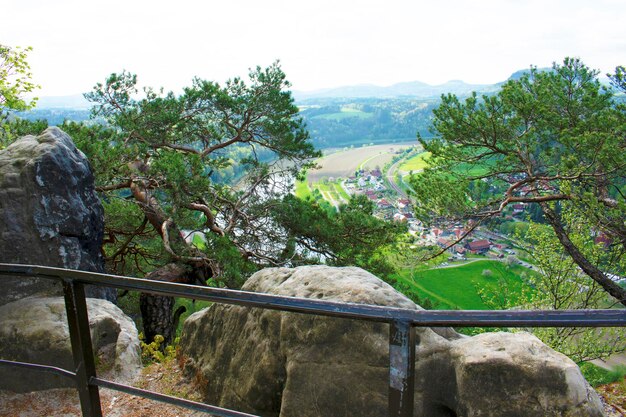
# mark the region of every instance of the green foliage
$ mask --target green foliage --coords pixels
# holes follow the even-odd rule
[[[428,135],[428,129],[431,118],[431,112],[438,99],[423,99],[405,98],[383,99],[366,98],[360,99],[339,99],[311,99],[302,103],[302,115],[306,121],[308,129],[312,132],[314,144],[320,148],[344,147],[353,145],[360,146],[366,143],[386,143],[398,141],[414,140],[416,129],[423,135]]]
[[[34,99],[28,101],[22,96],[26,93],[30,93],[39,87],[31,81],[32,75],[30,71],[30,67],[27,61],[28,53],[33,49],[30,47],[24,48],[16,47],[14,48],[0,44],[0,110],[8,109],[13,110],[23,110],[34,107],[36,100]]]
[[[537,266],[538,274],[529,276],[529,282],[535,290],[523,308],[556,310],[573,309],[590,309],[605,308],[609,306],[606,294],[598,283],[580,272],[576,264],[560,245],[551,230],[541,225],[531,224],[526,236],[527,248],[532,258],[533,264]],[[614,353],[626,351],[626,341],[623,337],[623,329],[617,328],[535,328],[531,331],[549,346],[567,355],[577,362],[606,358]],[[607,264],[602,259],[611,256],[601,245],[596,245],[590,232],[591,226],[578,216],[573,216],[567,209],[564,217],[569,220],[570,234],[577,245],[585,251],[585,256],[597,264]]]
[[[374,117],[374,113],[368,113],[357,109],[346,107],[342,107],[339,112],[331,113],[326,113],[317,115],[312,117],[312,119],[320,118],[330,120],[342,120],[348,118],[354,117],[363,118],[369,118]]]
[[[184,298],[176,298],[174,309],[175,312],[181,306],[185,308],[185,312],[180,315],[177,328],[175,334],[176,337],[180,337],[182,331],[183,325],[185,321],[190,315],[209,307],[213,303],[206,301],[195,300]],[[208,285],[211,286],[217,286],[217,282],[209,282]]]
[[[430,298],[420,295],[412,286],[401,280],[399,280],[395,277],[392,276],[387,278],[387,280],[395,289],[403,294],[416,304],[426,310],[430,310],[438,308],[437,304],[433,302]]]
[[[626,293],[608,279],[604,272],[583,256],[581,250],[571,243],[559,211],[563,203],[571,204],[581,216],[593,223],[593,233],[605,233],[622,255],[626,253],[626,232],[623,221],[626,216],[626,202],[622,190],[626,181],[626,153],[622,152],[626,127],[626,108],[615,100],[613,92],[600,84],[597,78],[598,72],[589,69],[578,59],[566,58],[562,64],[554,64],[552,71],[538,71],[535,67],[519,79],[508,81],[496,95],[478,97],[475,93],[463,101],[454,95],[443,95],[441,103],[433,112],[433,132],[437,137],[429,141],[419,138],[425,150],[432,153],[428,167],[409,181],[414,190],[416,215],[424,221],[473,219],[480,221],[502,215],[507,206],[521,202],[539,206],[563,245],[579,266],[608,292],[626,305]],[[488,189],[478,190],[469,186],[477,181],[487,181]],[[618,70],[613,78],[617,87],[623,86],[623,73]],[[541,219],[540,212],[532,216]]]
[[[14,48],[0,44],[0,149],[3,149],[25,131],[30,132],[30,124],[18,121],[13,123],[8,112],[24,110],[34,107],[36,99],[28,100],[24,98],[24,94],[32,92],[39,87],[31,81],[32,76],[27,59],[28,52],[33,49],[29,47],[24,49],[17,47]]]
[[[236,287],[253,271],[262,266],[286,262],[281,256],[288,243],[279,225],[270,221],[272,208],[291,190],[290,178],[298,176],[318,154],[313,147],[289,92],[283,90],[290,86],[277,63],[265,69],[257,68],[250,71],[248,83],[238,77],[223,84],[197,79],[179,95],[146,88],[142,97],[138,96],[137,76],[125,72],[113,74],[85,97],[96,104],[92,114],[107,121],[108,125],[66,123],[64,127],[90,159],[105,204],[106,230],[105,251],[109,268],[119,274],[142,275],[171,261],[189,263],[194,268],[208,270],[215,283]],[[203,242],[184,238],[195,231]]]
[[[293,264],[324,261],[329,264],[343,266],[348,265],[359,266],[381,277],[386,276],[394,270],[393,266],[389,263],[385,254],[385,248],[395,244],[399,236],[407,231],[405,225],[383,221],[373,216],[373,203],[363,195],[351,197],[348,203],[340,205],[338,211],[327,209],[314,200],[301,200],[292,195],[284,197],[282,204],[274,212],[275,220],[284,226],[290,237],[303,251],[290,254]]]
[[[595,387],[623,380],[626,375],[626,367],[620,366],[613,370],[607,370],[598,366],[597,366],[590,362],[579,363],[579,367],[583,375],[593,388]]]

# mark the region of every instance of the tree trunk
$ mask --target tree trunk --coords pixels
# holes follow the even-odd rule
[[[626,306],[626,290],[618,285],[605,275],[605,274],[589,261],[570,239],[561,222],[556,213],[551,209],[547,203],[540,203],[542,209],[546,218],[555,232],[560,242],[566,251],[585,273],[600,285],[607,292],[619,301],[622,305]]]
[[[204,285],[206,281],[212,274],[208,260],[204,254],[186,242],[177,226],[166,215],[160,206],[158,201],[140,181],[131,181],[130,189],[139,207],[145,215],[147,220],[160,235],[167,249],[176,263],[170,263],[148,274],[145,278],[161,281]],[[142,293],[140,297],[140,307],[146,344],[152,342],[156,334],[165,337],[161,348],[173,343],[178,319],[184,310],[179,310],[174,314],[173,309],[175,301],[173,297],[169,297]]]
[[[165,339],[161,346],[162,351],[165,346],[173,344],[175,336],[176,326],[179,317],[184,310],[174,313],[173,309],[175,301],[173,297],[155,295],[148,293],[141,293],[140,298],[140,308],[142,316],[144,334],[146,343],[153,342],[155,335],[161,335]],[[177,264],[169,264],[148,274],[145,278],[158,281],[188,283],[189,281],[189,268],[183,265]]]

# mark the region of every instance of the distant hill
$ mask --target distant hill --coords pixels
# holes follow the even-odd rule
[[[75,94],[77,95],[60,96],[56,96],[40,97],[37,102],[36,109],[49,109],[53,108],[58,109],[88,109],[93,105],[84,98],[82,94]]]
[[[325,99],[329,98],[336,99],[345,98],[349,99],[372,98],[384,99],[395,98],[404,98],[427,99],[438,98],[443,94],[451,93],[460,96],[467,96],[473,92],[485,94],[496,93],[507,80],[519,80],[523,74],[528,73],[530,69],[522,69],[515,72],[506,80],[493,84],[470,84],[460,80],[452,80],[443,84],[433,85],[418,81],[403,82],[384,87],[369,84],[346,86],[309,91],[293,91],[293,95],[296,101],[304,102],[304,101]],[[551,71],[551,68],[539,68],[538,72]],[[606,84],[606,77],[600,81]]]
[[[474,91],[485,93],[494,92],[498,90],[500,84],[485,85],[479,84],[469,84],[459,80],[453,80],[439,85],[431,85],[418,81],[398,83],[390,86],[384,87],[369,84],[363,85],[346,86],[329,89],[324,89],[312,91],[294,91],[293,94],[296,101],[303,101],[311,99],[334,98],[427,98],[439,97],[441,94],[452,93],[458,95],[467,95]]]
[[[314,144],[319,148],[361,146],[365,144],[399,142],[415,139],[418,132],[425,139],[431,136],[432,110],[438,106],[441,94],[452,93],[460,97],[466,97],[473,91],[483,94],[495,94],[506,81],[494,84],[469,84],[459,80],[454,80],[440,85],[431,85],[418,81],[397,83],[391,86],[362,85],[346,86],[306,92],[294,91],[293,94]],[[57,97],[41,97],[35,110],[19,113],[18,116],[30,119],[46,119],[51,125],[60,124],[65,120],[83,121],[89,119],[89,103],[80,95]],[[508,79],[518,80],[529,69],[514,72]],[[546,67],[539,71],[549,71]]]

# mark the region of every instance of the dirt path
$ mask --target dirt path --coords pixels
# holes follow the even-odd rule
[[[18,394],[0,390],[0,417],[39,417],[43,416],[66,417],[82,417],[77,391],[73,389],[54,389],[42,391]],[[202,413],[115,391],[101,388],[100,393],[103,417],[204,417],[209,415]],[[166,364],[154,364],[144,368],[141,378],[132,385],[137,387],[201,402],[201,397],[194,385],[182,377],[182,372],[174,360]]]

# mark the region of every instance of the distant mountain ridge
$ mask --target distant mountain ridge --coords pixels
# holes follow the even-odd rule
[[[462,96],[468,95],[474,91],[481,93],[492,93],[498,91],[505,81],[492,84],[470,84],[460,80],[453,80],[437,85],[431,85],[420,81],[402,82],[387,86],[380,86],[368,84],[345,86],[308,91],[300,91],[296,90],[292,92],[296,101],[303,101],[311,99],[336,98],[400,98],[404,97],[411,98],[437,98],[444,94],[450,93]],[[37,103],[37,109],[65,108],[78,109],[87,109],[92,106],[80,93],[76,95],[40,97]],[[518,79],[529,70],[525,69],[514,72],[507,80]],[[550,68],[541,68],[540,71],[546,71]]]
[[[403,97],[418,98],[437,98],[444,94],[450,93],[462,96],[470,95],[473,91],[480,93],[492,93],[498,91],[505,82],[512,79],[518,79],[525,73],[529,72],[529,69],[523,69],[513,73],[507,80],[493,84],[470,84],[460,80],[452,80],[443,84],[433,85],[418,81],[396,83],[390,86],[384,87],[370,84],[346,86],[309,91],[293,91],[294,98],[298,101],[303,101],[311,99],[332,98],[399,98]],[[540,68],[539,71],[549,71],[549,68]]]
[[[385,87],[368,84],[362,85],[346,86],[328,89],[324,89],[312,91],[293,91],[294,98],[298,101],[323,98],[397,98],[402,97],[425,98],[439,97],[442,94],[451,93],[459,95],[466,95],[474,91],[486,93],[497,91],[503,83],[491,84],[469,84],[459,80],[452,80],[443,84],[437,85],[430,85],[426,83],[418,81],[397,83],[390,86]]]

